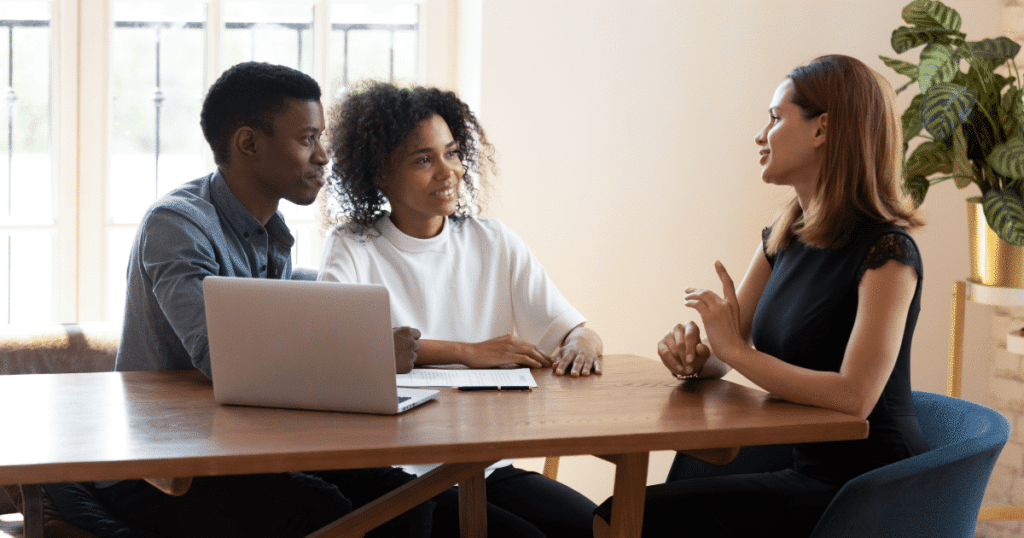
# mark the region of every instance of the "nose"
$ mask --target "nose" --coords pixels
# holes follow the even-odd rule
[[[767,129],[767,124],[764,128],[755,135],[755,143],[759,146],[766,144],[765,133]]]
[[[311,158],[311,162],[318,165],[322,166],[326,166],[329,162],[326,150],[322,142],[318,140],[315,145],[315,149]]]
[[[456,179],[460,179],[463,168],[461,161],[457,161],[454,163],[450,163],[441,161],[434,179],[440,181],[446,181],[454,175]]]

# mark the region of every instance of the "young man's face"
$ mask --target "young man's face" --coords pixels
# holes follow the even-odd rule
[[[273,201],[284,199],[299,205],[311,205],[324,183],[324,168],[329,162],[320,138],[325,129],[325,122],[322,104],[318,101],[309,101],[287,97],[284,108],[273,118],[273,137],[256,130],[256,142],[259,148],[259,157],[255,174],[255,188],[260,196]]]

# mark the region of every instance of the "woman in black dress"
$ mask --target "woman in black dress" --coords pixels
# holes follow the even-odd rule
[[[719,377],[733,368],[767,391],[793,402],[829,408],[870,420],[870,434],[865,440],[796,445],[792,465],[782,471],[679,480],[648,487],[643,536],[808,536],[837,490],[853,476],[928,450],[916,421],[910,390],[910,346],[920,307],[922,267],[918,249],[907,231],[922,224],[901,189],[902,167],[902,132],[891,86],[879,75],[856,59],[832,54],[797,68],[779,85],[770,104],[768,125],[756,136],[764,182],[793,188],[795,196],[771,226],[764,230],[750,266],[737,289],[721,262],[715,264],[724,292],[687,288],[684,304],[700,314],[704,333],[693,321],[677,325],[657,344],[660,357],[671,373],[682,379]],[[611,498],[595,511],[595,536],[606,531],[612,502]],[[686,455],[678,455],[670,478],[688,464]]]

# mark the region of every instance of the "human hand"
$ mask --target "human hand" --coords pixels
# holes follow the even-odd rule
[[[393,328],[394,349],[396,366],[396,372],[402,374],[410,372],[413,368],[417,358],[417,352],[420,347],[419,339],[421,335],[420,330],[410,327],[404,326],[402,327]]]
[[[699,373],[711,355],[710,348],[701,341],[700,329],[694,322],[690,321],[685,324],[677,324],[657,345],[658,353],[662,361],[674,376],[681,376]]]
[[[584,376],[589,376],[592,371],[596,374],[601,374],[601,364],[603,345],[597,333],[581,325],[570,331],[562,345],[553,357],[552,370],[555,375],[569,375],[573,377]]]
[[[466,359],[465,364],[473,368],[490,368],[513,365],[519,365],[534,368],[544,368],[552,365],[552,360],[534,345],[517,336],[511,335],[506,335],[485,341],[467,345]]]
[[[718,358],[728,363],[726,357],[731,356],[731,351],[745,345],[740,328],[739,306],[733,281],[720,261],[715,261],[715,267],[723,286],[723,296],[721,297],[711,291],[693,288],[685,288],[684,305],[695,309],[701,316],[704,328],[710,347]]]

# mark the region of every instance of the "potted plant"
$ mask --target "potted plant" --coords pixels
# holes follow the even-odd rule
[[[1022,47],[1006,37],[969,41],[961,29],[962,19],[958,12],[936,0],[913,0],[902,10],[902,17],[908,26],[901,26],[892,33],[891,46],[899,54],[923,46],[917,64],[880,55],[884,64],[911,79],[895,92],[900,93],[916,82],[921,93],[915,96],[902,116],[905,151],[916,136],[924,139],[905,159],[905,187],[920,205],[932,185],[951,180],[960,190],[976,184],[982,195],[968,200],[978,230],[972,241],[972,267],[972,280],[989,285],[1024,287],[1024,203],[1022,196],[1024,180],[1024,94],[1014,58]],[[1021,264],[1016,267],[1002,267],[1015,256]],[[992,278],[991,264],[998,265],[999,278]],[[995,250],[981,252],[995,243]]]

